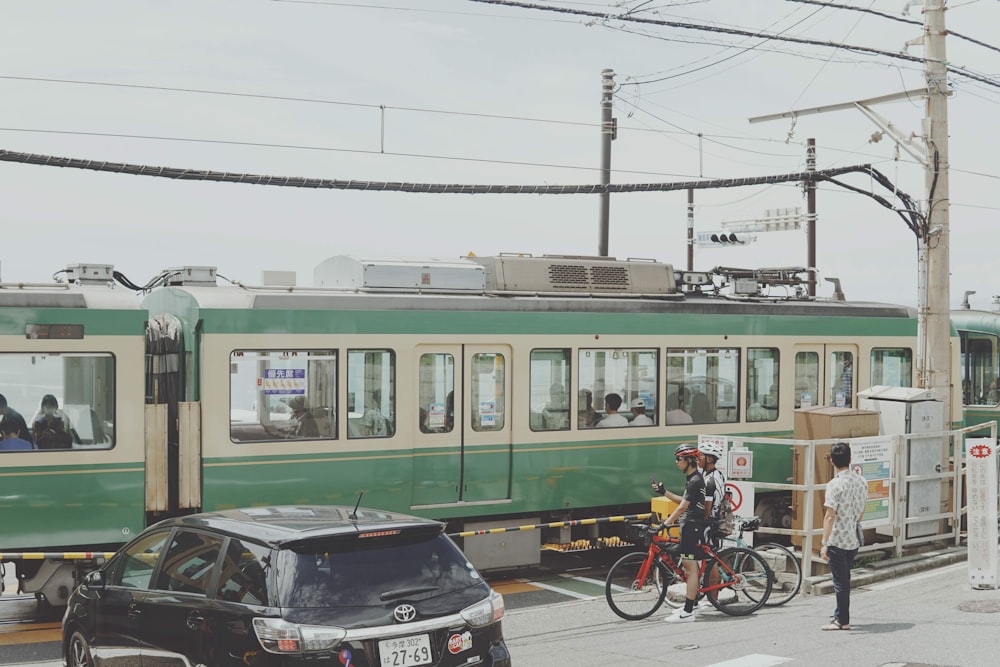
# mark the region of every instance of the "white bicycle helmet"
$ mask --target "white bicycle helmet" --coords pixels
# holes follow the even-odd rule
[[[714,457],[718,460],[722,458],[725,453],[721,444],[716,442],[705,442],[700,444],[698,448],[701,453],[705,455],[710,455]]]

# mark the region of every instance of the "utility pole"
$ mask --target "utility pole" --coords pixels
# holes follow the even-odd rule
[[[694,263],[694,246],[695,242],[694,233],[694,189],[690,187],[687,191],[687,271],[694,271],[693,261]]]
[[[807,212],[807,250],[808,290],[809,296],[816,297],[816,274],[814,270],[817,266],[816,249],[816,184],[814,180],[809,180],[806,184]],[[816,169],[816,151],[814,138],[807,138],[806,172],[814,173]]]
[[[949,166],[947,115],[948,82],[947,78],[944,7],[944,0],[924,0],[924,53],[926,92],[925,141],[927,156],[925,163],[926,209],[927,223],[919,241],[920,264],[927,267],[920,275],[927,280],[917,288],[925,290],[925,298],[919,299],[919,316],[925,319],[923,346],[918,352],[917,374],[919,386],[930,389],[943,403],[945,422],[950,427],[952,419],[950,332],[950,317]]]
[[[945,39],[944,0],[924,0],[924,18],[923,35],[907,44],[924,46],[925,84],[923,88],[872,98],[751,118],[750,123],[799,117],[851,108],[859,110],[897,141],[898,145],[919,160],[925,167],[926,209],[918,236],[918,336],[915,365],[916,373],[915,384],[920,388],[929,389],[942,403],[946,424],[951,426],[952,420],[950,319],[949,166],[947,111],[948,83]],[[917,94],[926,98],[922,137],[925,151],[910,145],[894,126],[871,109],[873,105],[903,99],[912,99]]]
[[[601,102],[602,114],[601,133],[602,137],[601,152],[601,184],[605,186],[611,185],[611,143],[616,133],[615,121],[612,115],[612,108],[614,81],[614,70],[605,68],[602,72],[602,95]],[[609,257],[609,229],[610,207],[610,192],[606,191],[600,194],[600,238],[598,256]]]

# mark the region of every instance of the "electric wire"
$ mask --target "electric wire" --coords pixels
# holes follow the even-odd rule
[[[918,20],[900,17],[873,10],[869,8],[865,8],[817,0],[790,0],[788,1],[823,6],[838,9],[869,13],[883,18],[918,26],[923,26],[923,22]],[[989,49],[1000,52],[1000,47],[995,46],[950,30],[948,30],[948,35],[952,36]]]
[[[656,192],[729,188],[782,183],[826,181],[867,196],[900,215],[909,228],[918,236],[926,237],[927,221],[918,210],[915,200],[898,188],[884,175],[869,164],[777,175],[703,180],[682,182],[573,185],[527,185],[447,184],[324,179],[210,171],[120,163],[14,152],[0,149],[0,161],[166,178],[178,180],[220,182],[299,188],[435,194],[531,194],[556,195]],[[844,183],[836,177],[851,173],[867,174],[903,202],[903,208],[895,208],[885,198]]]
[[[766,38],[816,46],[840,48],[852,52],[876,54],[890,58],[923,63],[924,58],[867,47],[781,35],[707,25],[628,16],[620,18],[616,16],[611,17],[600,13],[561,7],[555,7],[511,0],[467,0],[474,3],[491,4],[545,11],[566,13],[602,19],[610,18],[616,20],[643,23],[681,29],[714,32],[749,37]],[[1000,81],[970,71],[965,68],[955,66],[949,63],[946,67],[947,71],[1000,89]]]

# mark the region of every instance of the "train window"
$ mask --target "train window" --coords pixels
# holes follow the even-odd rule
[[[998,405],[998,350],[1000,350],[1000,339],[993,335],[983,333],[961,332],[961,353],[963,400],[963,405]]]
[[[794,405],[795,409],[808,408],[818,404],[819,378],[819,356],[817,352],[796,352],[794,369],[795,375],[794,381],[795,385]]]
[[[657,424],[658,391],[659,385],[658,372],[659,366],[657,349],[581,349],[579,353],[578,424],[579,428],[600,428],[628,426],[635,415],[629,408],[641,400],[643,413]]]
[[[837,407],[853,407],[854,385],[853,353],[849,352],[831,351],[830,368],[834,370],[830,375],[830,392],[827,404]]]
[[[391,437],[395,431],[395,354],[390,350],[348,350],[347,379],[348,411],[349,415],[348,438]]]
[[[454,427],[454,405],[455,363],[453,354],[441,353],[421,355],[419,367],[419,387],[418,391],[419,411],[419,426],[422,433],[450,433]]]
[[[233,442],[240,442],[282,439],[301,440],[323,438],[333,439],[337,437],[336,407],[337,403],[337,351],[331,350],[259,351],[239,350],[232,353],[230,363],[231,388],[230,435]]]
[[[732,348],[699,348],[695,349],[667,349],[667,397],[669,410],[683,411],[690,418],[688,422],[677,412],[673,412],[667,423],[695,423],[693,424],[726,423],[738,421],[738,388],[740,364],[740,350]],[[677,400],[677,408],[672,407],[672,400]]]
[[[59,450],[64,449],[110,449],[114,443],[115,357],[107,353],[70,353],[49,352],[42,354],[0,354],[0,385],[5,393],[0,398],[0,412],[3,416],[3,440],[0,444],[0,451],[23,449]]]
[[[747,353],[747,406],[746,421],[751,422],[774,421],[778,418],[779,374],[779,351],[775,348],[748,348]]]
[[[912,351],[907,348],[876,348],[871,351],[871,386],[882,385],[900,387],[912,387]]]
[[[530,428],[535,431],[554,430],[568,430],[570,425],[570,407],[568,390],[570,379],[570,351],[566,349],[537,349],[531,351],[530,362]]]
[[[504,411],[506,391],[505,382],[505,359],[503,355],[494,353],[477,353],[472,355],[471,402],[471,428],[475,431],[498,431],[504,428],[505,418]]]

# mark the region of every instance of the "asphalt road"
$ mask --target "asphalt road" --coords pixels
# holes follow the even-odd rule
[[[600,559],[581,558],[561,573],[544,568],[507,579],[494,578],[493,584],[504,593],[508,606],[503,628],[516,666],[545,667],[556,665],[591,667],[665,665],[672,667],[745,667],[853,665],[861,667],[980,667],[997,663],[994,646],[1000,629],[1000,590],[974,590],[969,586],[965,562],[901,578],[869,584],[852,592],[852,630],[826,633],[818,629],[828,621],[834,606],[834,597],[800,595],[782,608],[765,608],[748,617],[733,618],[712,610],[692,624],[670,625],[662,621],[667,612],[661,609],[653,618],[636,622],[623,621],[610,611],[604,599]],[[0,626],[0,665],[51,667],[58,665],[58,643],[43,640],[58,624],[50,620],[6,636]],[[24,641],[31,632],[41,641]]]
[[[901,578],[880,582],[852,591],[851,631],[821,632],[836,606],[833,596],[798,596],[783,607],[763,609],[748,617],[729,617],[715,611],[704,614],[697,622],[680,625],[664,623],[665,610],[644,621],[630,622],[618,618],[609,609],[603,597],[511,610],[504,619],[504,630],[515,665],[533,667],[560,665],[587,667],[667,665],[671,667],[769,667],[779,665],[819,667],[829,666],[888,667],[917,666],[980,667],[997,664],[996,639],[1000,633],[1000,590],[973,590],[969,585],[965,562]]]

